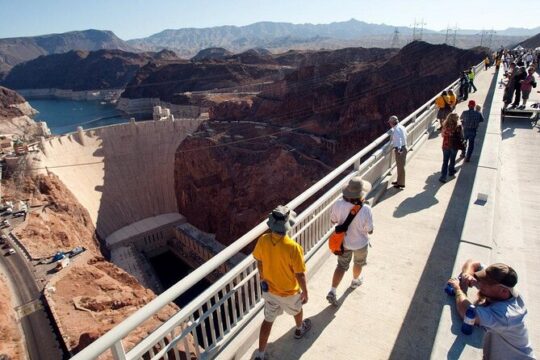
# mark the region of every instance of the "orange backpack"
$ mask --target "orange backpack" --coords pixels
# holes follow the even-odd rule
[[[343,224],[337,225],[336,224],[334,232],[331,235],[329,239],[329,245],[330,251],[336,255],[342,255],[344,251],[343,243],[346,232],[350,224],[356,215],[359,211],[363,205],[359,205],[355,205],[351,210]]]

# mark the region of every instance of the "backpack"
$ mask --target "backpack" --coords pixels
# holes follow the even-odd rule
[[[329,239],[329,248],[332,253],[336,255],[342,255],[344,251],[344,247],[343,244],[345,235],[348,228],[355,216],[361,209],[362,205],[355,205],[351,210],[343,224],[337,225],[336,224],[334,232],[331,235]]]

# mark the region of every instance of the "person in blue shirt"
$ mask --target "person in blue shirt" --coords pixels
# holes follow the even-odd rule
[[[466,261],[462,268],[460,279],[451,279],[447,282],[453,287],[455,294],[456,308],[461,318],[463,318],[468,307],[472,304],[476,305],[475,325],[483,327],[486,331],[484,336],[483,347],[484,359],[495,360],[531,360],[535,358],[529,338],[525,321],[527,310],[520,294],[515,289],[518,279],[516,271],[506,264],[498,263],[486,267],[477,261],[471,259]],[[467,295],[467,289],[472,286],[478,287],[478,299],[473,302]]]

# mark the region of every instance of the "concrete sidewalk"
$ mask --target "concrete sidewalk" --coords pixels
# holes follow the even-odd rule
[[[475,152],[470,163],[457,163],[459,171],[456,178],[442,185],[438,180],[442,161],[442,139],[438,133],[430,137],[422,147],[413,149],[407,168],[407,180],[405,190],[389,189],[374,209],[375,230],[368,258],[369,265],[364,269],[365,284],[353,291],[348,288],[352,276],[350,270],[338,289],[341,305],[336,308],[329,305],[325,299],[336,263],[335,256],[329,256],[308,281],[309,302],[304,309],[306,317],[312,318],[313,328],[302,340],[295,340],[293,336],[294,324],[292,317],[284,315],[278,318],[273,327],[267,352],[267,359],[429,359],[443,308],[449,301],[443,290],[446,281],[452,273],[477,168],[478,155],[486,124],[478,137]],[[483,104],[493,83],[493,70],[477,74],[475,82],[479,90],[469,98]],[[256,341],[243,359],[250,359],[257,346]],[[456,108],[459,115],[467,106],[463,102]],[[480,349],[481,343],[472,343],[473,347]]]

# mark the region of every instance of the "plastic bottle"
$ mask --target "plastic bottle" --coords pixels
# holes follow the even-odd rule
[[[450,296],[455,296],[455,291],[452,285],[451,285],[447,283],[444,289],[445,293]],[[461,276],[458,276],[458,280],[461,280]]]
[[[268,283],[266,281],[262,281],[260,282],[261,290],[264,292],[268,292]]]
[[[466,335],[468,335],[472,334],[474,327],[476,312],[475,306],[471,304],[467,309],[465,315],[461,329],[462,333]]]

